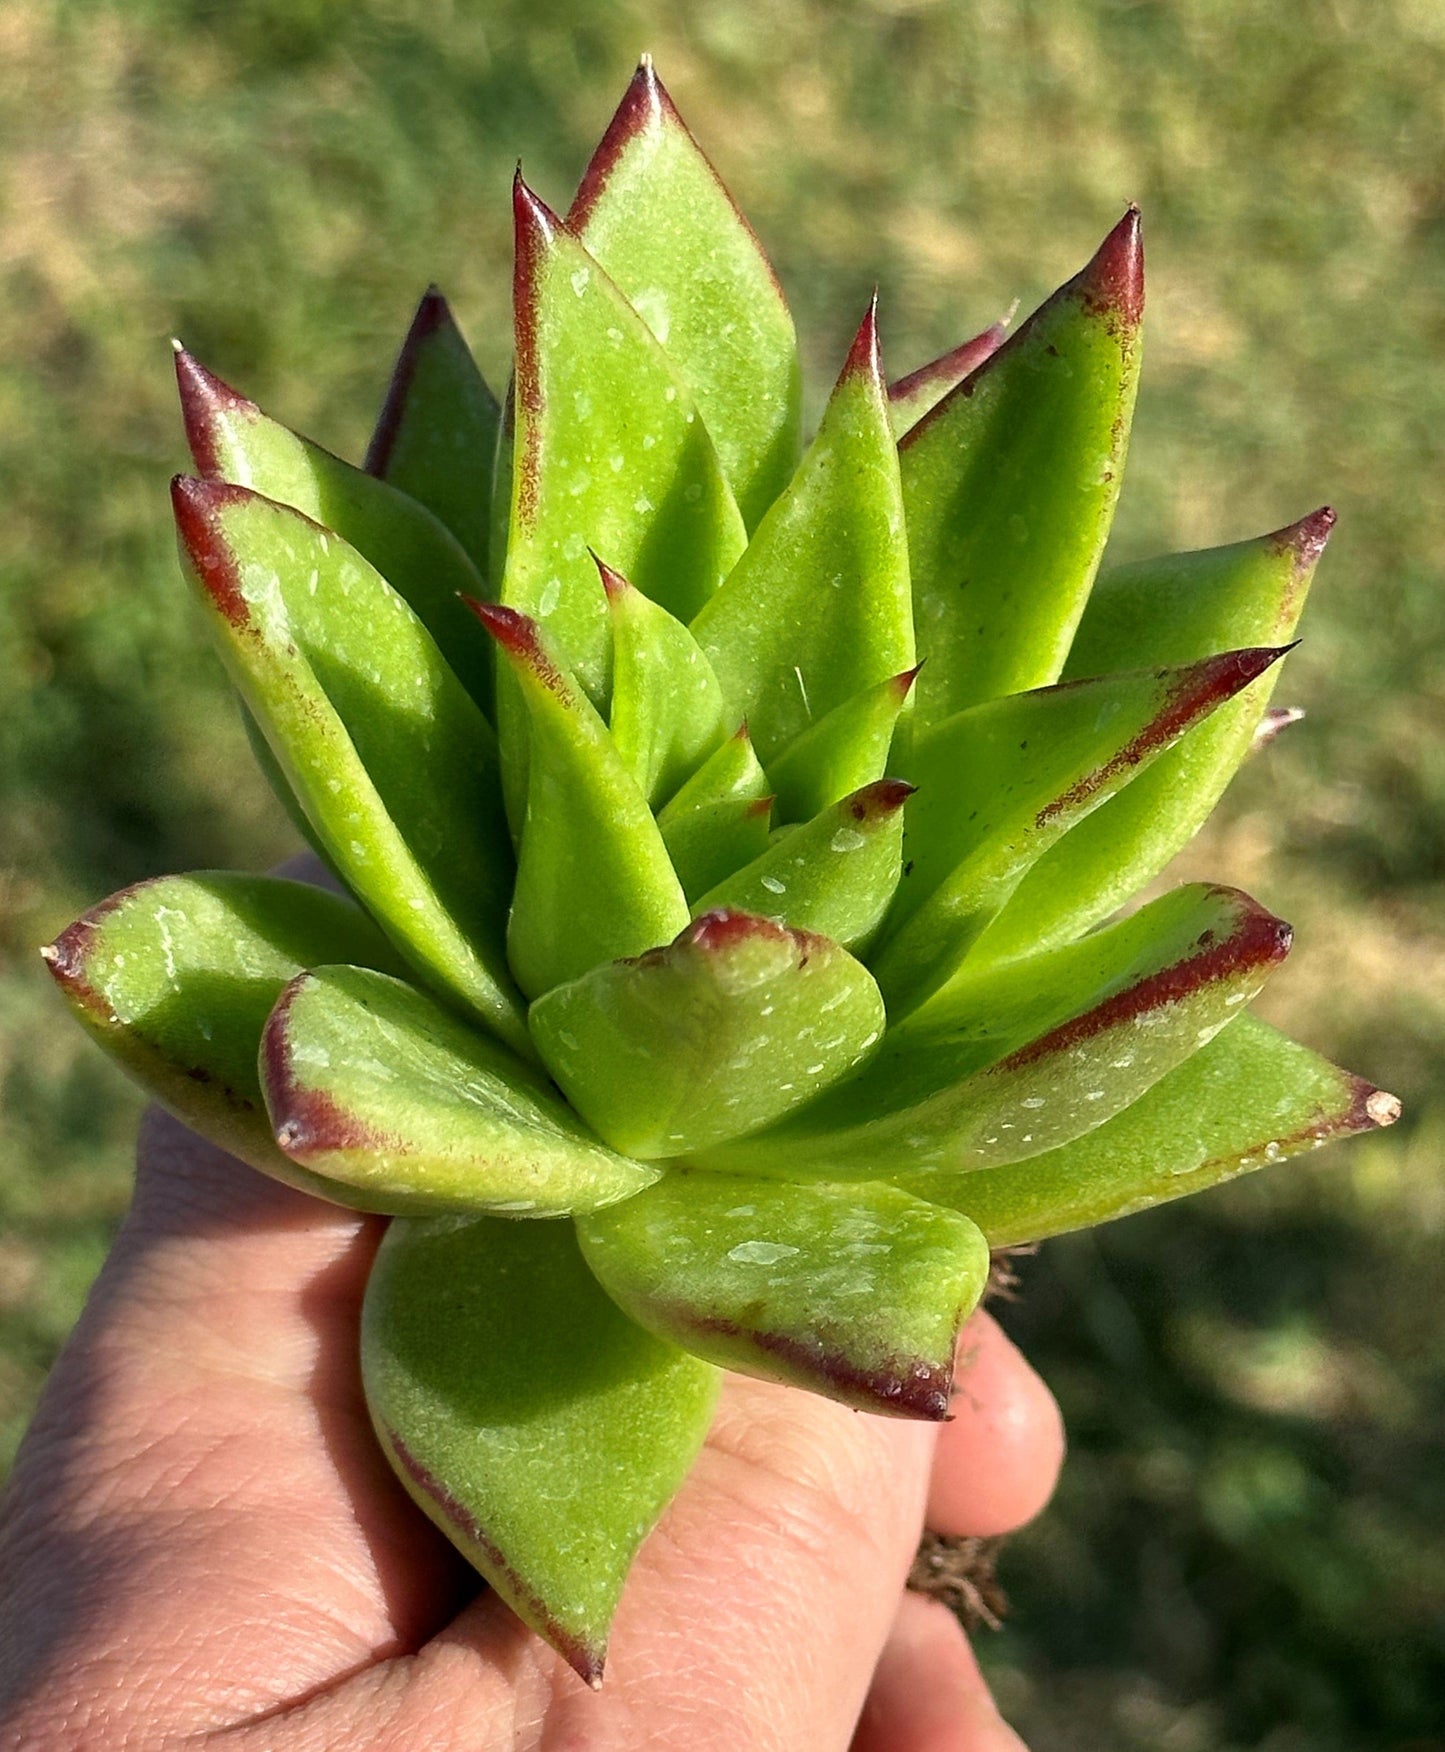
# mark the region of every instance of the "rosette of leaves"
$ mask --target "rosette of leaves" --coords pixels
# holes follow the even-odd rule
[[[294,433],[179,351],[180,396],[197,473],[172,485],[183,562],[276,793],[345,892],[218,872],[146,881],[101,903],[44,953],[80,1021],[149,1092],[244,1162],[327,1199],[393,1217],[366,1294],[360,1362],[379,1440],[409,1492],[515,1609],[595,1684],[627,1567],[703,1440],[721,1368],[744,1370],[898,1416],[944,1417],[957,1332],[983,1290],[990,1249],[1110,1219],[1394,1118],[1395,1102],[1244,1013],[1289,946],[1289,928],[1234,888],[1184,885],[1121,913],[1196,830],[1253,744],[1284,719],[1267,702],[1333,517],[1325,510],[1262,538],[1097,573],[1118,492],[1139,365],[1143,287],[1138,215],[1130,210],[1086,266],[1008,336],[999,326],[890,386],[871,307],[806,446],[793,322],[758,242],[644,63],[562,219],[517,179],[514,380],[499,407],[438,294],[421,301],[363,469]]]

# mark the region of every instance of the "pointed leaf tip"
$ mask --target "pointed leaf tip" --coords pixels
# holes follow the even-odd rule
[[[418,304],[401,347],[378,420],[367,450],[364,466],[367,473],[378,476],[386,475],[405,413],[406,403],[415,374],[418,355],[430,337],[442,329],[455,326],[449,304],[433,282],[427,288]]]
[[[621,574],[608,565],[592,549],[588,550],[597,569],[609,606],[621,600],[632,587],[629,581]]]
[[[556,691],[563,691],[564,684],[560,673],[544,649],[537,624],[529,615],[505,605],[463,596],[462,601],[506,652],[532,670]]]
[[[880,344],[877,325],[878,292],[875,288],[851,346],[839,379],[840,384],[853,376],[865,376],[876,379],[883,388]]]
[[[1095,255],[1078,276],[1074,284],[1090,310],[1102,316],[1116,316],[1127,328],[1137,327],[1142,320],[1144,305],[1144,266],[1140,211],[1132,202],[1124,216],[1103,241]]]
[[[1320,508],[1293,524],[1276,531],[1270,539],[1280,553],[1293,552],[1297,574],[1307,572],[1318,562],[1338,517],[1333,508],[1327,505]]]
[[[860,822],[876,822],[897,811],[918,788],[900,779],[885,778],[864,786],[844,802],[853,817]]]
[[[216,429],[225,417],[262,418],[260,408],[205,367],[178,342],[173,340],[175,374],[187,442],[196,468],[203,476],[214,477],[225,472]]]
[[[584,227],[616,166],[628,145],[665,114],[678,126],[684,126],[648,55],[644,54],[584,174],[568,214],[567,223],[575,231]]]
[[[1178,673],[1178,684],[1170,702],[1139,734],[1110,759],[1065,792],[1049,801],[1036,819],[1040,827],[1059,815],[1071,812],[1092,793],[1117,776],[1168,745],[1216,704],[1232,698],[1295,647],[1296,641],[1282,646],[1254,647],[1222,653],[1188,666]]]

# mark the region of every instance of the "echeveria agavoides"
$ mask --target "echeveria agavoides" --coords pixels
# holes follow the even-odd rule
[[[274,878],[211,872],[144,882],[91,909],[43,953],[81,1024],[156,1098],[245,1163],[326,1199],[396,1217],[371,1272],[360,1365],[379,1441],[406,1490],[520,1615],[596,1685],[627,1568],[702,1443],[727,1366],[894,1416],[946,1416],[957,1333],[984,1290],[989,1250],[1107,1220],[1396,1118],[1395,1100],[1243,1013],[1289,946],[1290,928],[1238,889],[1193,883],[1121,913],[1198,828],[1240,763],[1296,715],[1267,705],[1334,515],[1324,509],[1256,540],[1102,570],[1138,377],[1144,297],[1139,214],[1130,208],[1084,268],[1015,329],[1001,323],[888,384],[874,301],[805,444],[793,322],[763,249],[644,61],[562,218],[517,177],[513,378],[494,396],[435,287],[416,309],[361,468],[299,436],[178,349],[182,411],[197,473],[172,484],[185,573],[232,681],[266,778],[350,898]]]

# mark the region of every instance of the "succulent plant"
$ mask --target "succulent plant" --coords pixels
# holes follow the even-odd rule
[[[1289,947],[1290,929],[1238,890],[1192,883],[1122,911],[1195,832],[1252,746],[1289,720],[1267,701],[1332,521],[1328,509],[1262,538],[1097,573],[1119,488],[1139,365],[1143,288],[1138,214],[1130,209],[1086,266],[1009,335],[1000,325],[889,387],[871,305],[805,449],[794,325],[760,245],[644,63],[561,219],[516,181],[515,380],[499,407],[438,293],[425,296],[402,349],[364,469],[296,435],[178,350],[181,401],[197,474],[172,484],[182,558],[272,785],[345,894],[264,876],[214,872],[144,881],[95,907],[44,952],[79,1020],[149,1092],[240,1160],[324,1198],[392,1217],[364,1302],[361,1368],[379,1440],[408,1491],[518,1613],[595,1684],[628,1565],[701,1444],[723,1367],[792,1383],[871,1412],[944,1417],[958,1329],[982,1293],[992,1249],[1111,1219],[1396,1117],[1397,1103],[1243,1012]]]

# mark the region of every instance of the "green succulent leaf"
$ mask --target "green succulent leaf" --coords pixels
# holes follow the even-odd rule
[[[1237,890],[1184,889],[1096,937],[946,993],[935,1009],[890,1032],[883,1047],[864,1070],[782,1124],[695,1157],[702,1165],[795,1178],[840,1179],[959,1173],[1029,1157],[1069,1142],[1130,1104],[1237,1015],[1289,949],[1290,929]]]
[[[764,765],[836,706],[914,663],[912,613],[898,465],[878,347],[875,310],[870,306],[811,446],[786,492],[775,502],[720,591],[698,614],[691,629],[714,667],[732,717],[745,717]]]
[[[297,882],[221,871],[147,880],[110,897],[75,922],[41,953],[81,1025],[142,1088],[208,1140],[274,1177],[340,1203],[365,1203],[293,1163],[277,1149],[264,1109],[256,1056],[266,1017],[283,987],[308,964],[342,958],[388,969],[398,966],[395,953],[370,919],[348,900]]]
[[[642,1327],[725,1368],[814,1390],[862,1410],[939,1420],[947,1416],[959,1328],[980,1299],[989,1271],[988,1245],[973,1223],[888,1186],[794,1186],[678,1170],[626,1205],[578,1221],[583,1256],[613,1300]]]
[[[598,565],[611,616],[613,639],[613,682],[609,726],[614,743],[650,805],[663,804],[724,740],[725,724],[721,688],[707,660],[686,627],[600,560]]]
[[[784,821],[806,821],[850,793],[884,776],[896,730],[917,673],[916,667],[884,680],[832,709],[769,764],[768,777],[774,789],[778,811]]]
[[[515,189],[517,266],[515,278],[516,364],[511,521],[501,600],[538,620],[550,644],[600,709],[607,704],[611,638],[603,589],[588,549],[601,554],[644,593],[686,623],[715,591],[746,545],[745,528],[692,395],[643,321],[587,250],[518,178]]]
[[[1007,338],[1008,318],[1003,318],[984,331],[890,385],[888,390],[890,421],[895,437],[900,439],[960,383],[996,352]]]
[[[695,915],[726,908],[772,918],[796,930],[814,932],[861,953],[882,920],[898,884],[902,855],[903,807],[913,788],[900,780],[884,779],[859,789],[806,824],[778,831],[764,853],[692,903]]]
[[[656,818],[667,849],[690,904],[767,850],[773,801],[768,778],[757,758],[745,723],[705,760]]]
[[[512,864],[500,805],[495,738],[482,713],[449,670],[420,620],[359,553],[300,513],[235,485],[176,478],[172,493],[183,556],[224,661],[330,860],[416,970],[435,989],[462,1003],[503,1038],[530,1056],[522,1007],[507,971],[503,943]]]
[[[903,875],[881,944],[869,960],[895,1019],[915,1007],[949,979],[1031,866],[1075,824],[1128,783],[1193,725],[1254,680],[1284,653],[1264,648],[1225,653],[1182,668],[1137,671],[1062,684],[968,708],[919,735],[905,768],[919,789],[909,809]]]
[[[394,1222],[383,1241],[366,1290],[362,1319],[362,1374],[369,1407],[382,1444],[408,1493],[507,1603],[593,1686],[600,1685],[610,1623],[629,1567],[643,1539],[684,1478],[706,1434],[720,1377],[714,1368],[640,1330],[609,1300],[582,1260],[571,1224],[453,1217]]]
[[[905,435],[900,452],[919,655],[926,660],[916,707],[925,726],[991,698],[1049,684],[1059,677],[1108,534],[1122,473],[1138,373],[1144,284],[1137,214],[1131,209],[1087,266]]]
[[[692,391],[747,524],[753,528],[792,474],[799,448],[801,389],[794,328],[779,284],[753,232],[682,121],[648,60],[644,59],[589,165],[567,222],[648,325]]]
[[[546,1217],[596,1208],[637,1193],[656,1178],[656,1171],[616,1155],[586,1130],[542,1076],[501,1045],[441,1009],[427,996],[398,980],[354,966],[320,966],[298,976],[285,988],[268,1020],[262,1041],[261,1075],[277,1145],[304,1168],[363,1196],[373,1208],[452,1210]]]
[[[1342,1137],[1392,1124],[1400,1112],[1398,1100],[1328,1062],[1251,1016],[1245,1015],[1107,1123],[1058,1148],[1021,1162],[944,1180],[931,1177],[907,1184],[973,1218],[994,1247],[1014,1245],[1109,1221],[1197,1191]]]
[[[400,352],[366,457],[366,471],[385,480],[428,508],[462,545],[482,579],[488,578],[489,510],[500,420],[498,403],[479,371],[445,299],[434,286],[422,298]]]
[[[348,542],[408,602],[463,685],[485,709],[492,693],[491,652],[459,602],[459,594],[476,595],[483,592],[483,578],[458,540],[427,507],[388,482],[351,465],[285,427],[178,348],[176,370],[187,437],[198,473],[207,481],[231,483],[291,507]]]
[[[471,605],[502,649],[528,717],[530,744],[527,798],[507,940],[512,971],[530,998],[609,960],[636,954],[672,938],[688,919],[687,903],[646,800],[587,695],[546,649],[538,624],[516,610],[478,602]]]
[[[771,1123],[854,1070],[883,1035],[883,1000],[866,969],[835,942],[739,912],[716,911],[691,923],[672,943],[633,960],[614,962],[547,993],[532,1006],[528,1019],[539,1054],[576,1110],[612,1147],[643,1160],[680,1156]]]
[[[1278,672],[1270,670],[1193,728],[1142,775],[1044,854],[976,947],[979,957],[1001,958],[1065,940],[1094,925],[1155,876],[1198,831],[1251,747]],[[1170,556],[1108,571],[1097,581],[1064,670],[1067,678],[1090,676],[1138,663],[1181,664],[1233,646],[1285,644],[1296,628],[1313,573],[1335,518],[1326,508],[1269,536],[1213,550]]]

